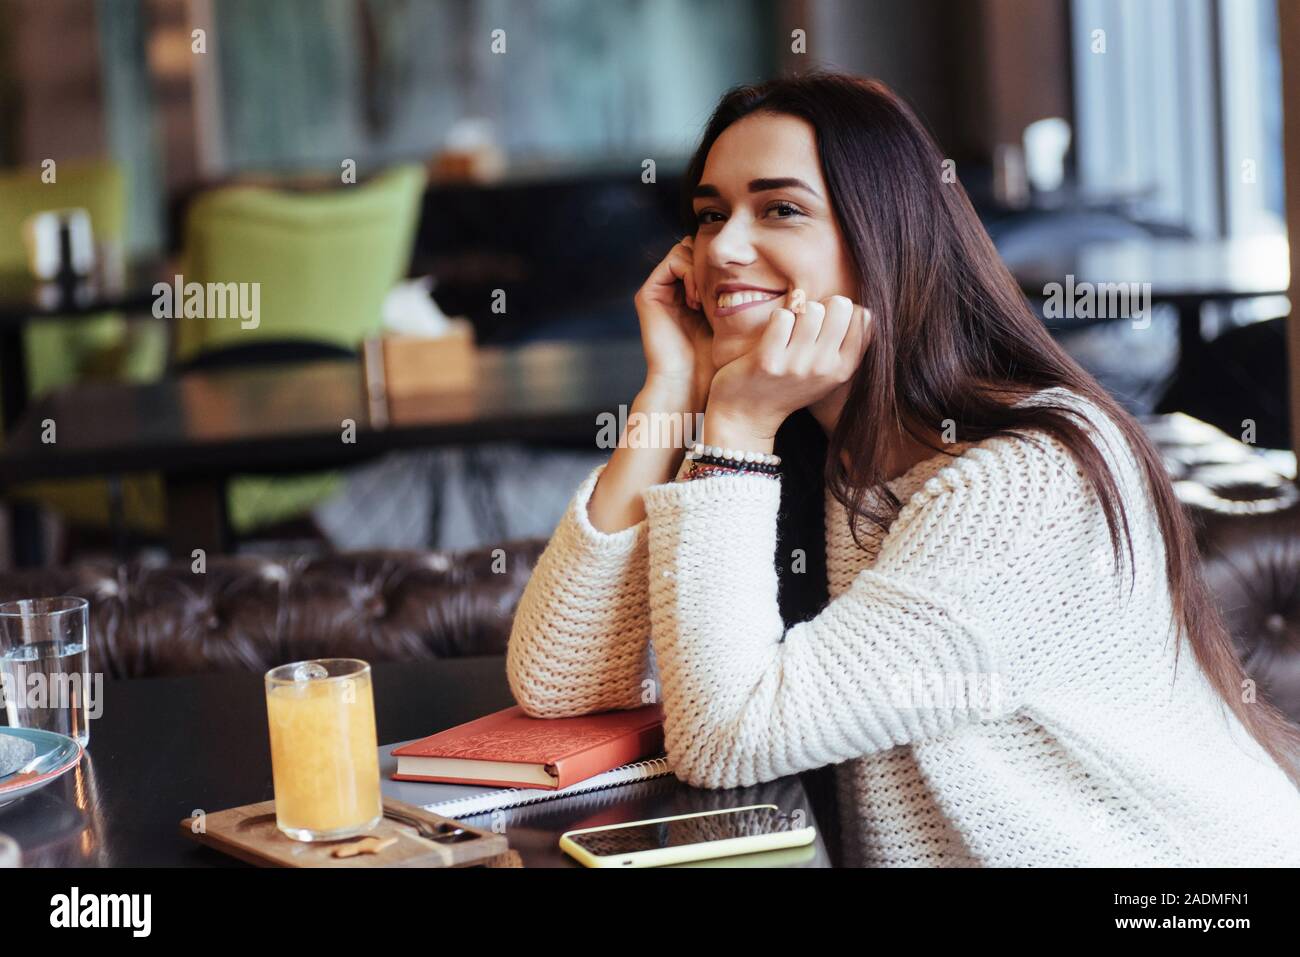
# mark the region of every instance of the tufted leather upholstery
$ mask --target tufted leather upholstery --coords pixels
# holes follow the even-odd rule
[[[1248,674],[1256,680],[1260,691],[1300,724],[1300,492],[1294,483],[1295,459],[1290,453],[1270,453],[1272,460],[1203,421],[1178,413],[1143,419],[1143,425],[1161,452],[1177,493],[1196,525],[1205,579],[1234,638]]]
[[[195,574],[188,563],[166,565],[88,563],[65,568],[23,571],[0,577],[0,600],[68,593],[90,599],[92,667],[114,677],[156,676],[218,670],[264,670],[289,661],[332,656],[379,660],[504,654],[515,604],[545,542],[523,541],[463,553],[386,551],[283,560],[246,557],[211,558],[204,573]]]
[[[65,593],[86,596],[92,602],[92,654],[95,668],[114,676],[149,676],[212,670],[263,670],[288,661],[327,656],[351,656],[372,660],[503,654],[516,601],[545,542],[533,539],[459,554],[435,552],[367,552],[283,561],[243,557],[210,559],[205,574],[194,574],[187,563],[158,567],[97,563],[0,575],[0,600]],[[1300,723],[1300,495],[1291,479],[1296,465],[1288,452],[1267,457],[1204,422],[1176,413],[1141,420],[1163,455],[1179,496],[1195,522],[1207,581],[1260,688]]]

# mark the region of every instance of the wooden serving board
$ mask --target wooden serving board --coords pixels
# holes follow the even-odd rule
[[[471,866],[522,867],[517,853],[509,851],[505,836],[465,825],[415,806],[384,796],[384,807],[427,822],[435,827],[449,823],[465,829],[474,837],[451,842],[437,843],[420,837],[414,827],[386,817],[371,831],[361,837],[329,842],[300,842],[287,837],[276,828],[274,800],[206,814],[201,820],[189,816],[179,823],[185,836],[253,865],[277,867],[421,867],[442,868]],[[334,850],[368,838],[396,839],[377,853],[343,857],[334,856]]]

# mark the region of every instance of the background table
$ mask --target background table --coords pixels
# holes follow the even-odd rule
[[[273,798],[264,691],[260,673],[229,673],[172,678],[138,679],[105,682],[103,717],[91,721],[91,742],[81,766],[42,790],[0,810],[0,830],[19,841],[26,866],[248,866],[195,843],[179,832],[178,822],[198,810],[211,812]],[[797,775],[747,788],[712,790],[690,788],[671,776],[625,789],[628,796],[593,811],[560,798],[516,828],[507,822],[506,837],[527,866],[577,866],[558,849],[559,834],[573,828],[769,802],[789,813],[800,812],[816,828],[812,807]],[[501,656],[430,661],[377,663],[373,668],[379,741],[392,742],[420,737],[513,704]],[[811,860],[801,866],[831,866],[820,831]],[[746,858],[730,858],[728,863],[751,864]]]
[[[1161,238],[1086,243],[1070,251],[1050,255],[1015,266],[1014,274],[1023,293],[1033,299],[1044,299],[1044,287],[1050,283],[1065,284],[1067,276],[1073,276],[1076,288],[1081,283],[1150,283],[1152,304],[1169,303],[1179,311],[1180,364],[1192,360],[1202,344],[1201,327],[1202,307],[1207,303],[1286,295],[1289,282],[1289,247],[1285,236],[1262,237],[1212,240]],[[1131,317],[1107,317],[1108,321]]]
[[[227,547],[226,483],[231,474],[308,471],[346,466],[393,450],[497,441],[521,441],[595,448],[598,415],[631,402],[645,375],[644,357],[637,340],[589,343],[548,343],[479,350],[477,385],[470,389],[375,402],[367,395],[361,360],[347,359],[192,373],[146,385],[88,384],[55,393],[34,404],[0,452],[0,485],[52,478],[144,472],[162,472],[167,488],[168,530],[174,555],[188,556],[195,547],[217,555]],[[43,420],[57,423],[57,443],[42,442]],[[353,423],[356,435],[345,437],[345,424]]]

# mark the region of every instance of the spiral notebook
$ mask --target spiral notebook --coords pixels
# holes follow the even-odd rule
[[[673,772],[667,755],[620,766],[561,789],[507,788],[396,780],[391,779],[391,772],[396,766],[396,760],[390,752],[408,742],[398,742],[380,747],[381,789],[387,795],[444,816],[459,819],[502,809],[509,809],[663,777]]]

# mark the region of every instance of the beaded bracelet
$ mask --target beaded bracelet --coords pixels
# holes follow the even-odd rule
[[[682,481],[688,481],[715,476],[729,476],[752,474],[760,475],[775,480],[779,480],[779,473],[775,471],[759,470],[755,465],[744,465],[732,463],[727,465],[707,464],[693,459],[690,468],[682,477]]]
[[[684,453],[691,466],[683,481],[718,475],[758,474],[775,479],[779,478],[781,458],[771,453],[750,452],[696,443]]]
[[[703,461],[715,460],[722,464],[754,464],[773,467],[780,467],[781,457],[772,453],[751,452],[696,443],[686,452],[686,458]]]
[[[692,458],[692,462],[703,466],[719,467],[727,470],[753,472],[768,475],[780,475],[780,466],[757,462],[745,462],[727,459],[719,457],[699,455]]]

